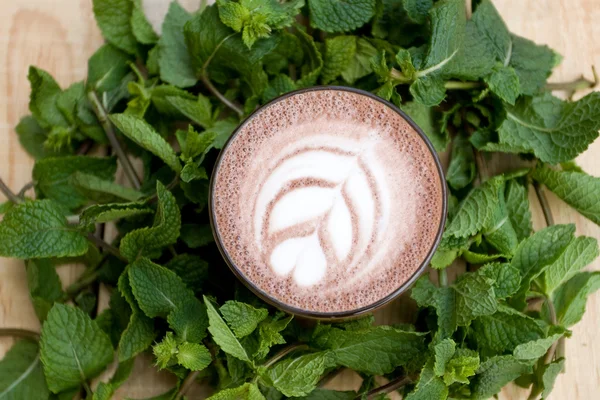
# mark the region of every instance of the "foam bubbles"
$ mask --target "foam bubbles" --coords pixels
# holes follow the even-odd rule
[[[390,294],[412,276],[421,264],[434,242],[442,212],[442,190],[434,159],[420,137],[402,117],[383,104],[369,97],[346,91],[321,90],[297,94],[263,109],[243,126],[227,148],[214,178],[215,226],[230,257],[242,274],[259,288],[286,304],[311,311],[336,312],[367,306]]]

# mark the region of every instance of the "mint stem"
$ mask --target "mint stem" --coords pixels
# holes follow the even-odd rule
[[[484,83],[479,82],[475,82],[469,81],[465,82],[459,81],[448,81],[444,84],[446,89],[453,90],[467,90],[481,88],[485,87]]]
[[[545,219],[547,226],[551,226],[555,224],[554,220],[548,200],[545,194],[545,190],[539,182],[534,181],[533,184],[535,191],[542,209]]]
[[[372,400],[378,397],[379,394],[386,394],[396,390],[408,384],[413,382],[412,378],[408,376],[403,376],[393,380],[386,384],[378,387],[367,392],[366,394],[357,396],[355,399],[365,399]]]
[[[448,281],[447,270],[445,269],[440,269],[439,271],[438,269],[438,274],[439,286],[442,287],[447,287],[448,285]]]
[[[0,328],[0,336],[18,337],[32,339],[38,342],[39,338],[39,333],[32,331],[24,329],[16,328]]]
[[[175,397],[175,400],[180,400],[187,392],[190,389],[199,373],[199,371],[192,371],[194,372],[190,372],[183,382],[182,385],[177,393]]]
[[[123,257],[118,249],[91,233],[88,233],[86,237],[90,241],[107,252],[113,255],[128,264],[128,260],[124,257]]]
[[[592,71],[594,80],[591,81],[582,76],[579,78],[570,82],[547,83],[545,89],[551,91],[568,91],[575,92],[580,90],[591,89],[597,86],[600,82],[597,72],[594,66],[592,66]]]
[[[203,74],[201,79],[204,84],[211,93],[218,98],[221,102],[234,111],[241,117],[243,117],[244,113],[242,109],[224,96],[211,82],[206,74]]]
[[[88,96],[96,115],[103,128],[110,143],[121,163],[126,176],[135,189],[139,190],[141,187],[141,182],[135,171],[134,167],[121,146],[117,138],[111,122],[108,118],[108,113],[100,101],[97,95],[94,91],[89,91]]]
[[[308,349],[309,347],[308,345],[300,343],[296,343],[298,344],[293,344],[283,349],[283,350],[276,354],[263,365],[264,368],[268,368],[287,355],[295,350]]]
[[[0,192],[1,192],[6,196],[8,200],[16,204],[20,204],[22,201],[17,195],[13,193],[9,187],[5,184],[1,178],[0,179]]]
[[[30,189],[34,187],[34,182],[30,182],[26,184],[22,187],[22,189],[18,192],[17,196],[21,199],[24,199],[26,192],[30,190]]]

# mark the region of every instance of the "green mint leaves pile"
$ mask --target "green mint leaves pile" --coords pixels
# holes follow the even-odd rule
[[[212,399],[382,399],[391,390],[399,390],[407,400],[487,399],[511,381],[531,390],[531,399],[548,397],[565,361],[564,342],[584,313],[587,297],[600,287],[600,272],[583,271],[599,254],[597,239],[575,235],[575,225],[554,225],[543,191],[548,190],[595,223],[600,224],[600,179],[588,175],[572,161],[597,138],[600,127],[600,93],[591,93],[577,101],[565,101],[553,96],[545,82],[562,58],[551,49],[510,33],[490,0],[476,1],[468,14],[463,0],[221,0],[192,14],[173,1],[158,36],[144,15],[141,0],[93,0],[93,10],[106,42],[89,60],[87,79],[62,89],[50,74],[36,67],[30,67],[30,113],[15,127],[21,144],[36,161],[32,179],[35,201],[26,188],[16,193],[0,184],[9,201],[0,204],[0,256],[25,260],[32,304],[42,324],[41,335],[17,342],[0,363],[0,399],[110,399],[134,372],[134,359],[144,352],[152,357],[156,368],[174,376],[175,386],[156,399],[184,399],[192,383],[213,387]],[[344,323],[306,323],[264,304],[233,277],[213,242],[207,210],[209,180],[216,157],[237,125],[256,108],[283,93],[320,84],[346,85],[370,91],[399,106],[422,127],[438,151],[451,153],[446,179],[450,188],[448,220],[441,243],[431,263],[440,280],[420,277],[409,294],[419,307],[411,324],[375,325],[372,315]],[[364,379],[359,391],[331,391],[321,386],[343,369],[354,370]],[[546,211],[547,228],[533,232],[529,199],[533,187]],[[504,174],[490,176],[485,163],[490,153],[515,153]],[[73,262],[87,266],[76,282],[64,290],[56,270]],[[458,260],[468,263],[468,271],[449,284],[445,269]],[[111,377],[98,384],[95,378],[113,363],[118,365]],[[99,305],[99,286],[110,292],[108,307]],[[561,85],[574,91],[582,83]]]

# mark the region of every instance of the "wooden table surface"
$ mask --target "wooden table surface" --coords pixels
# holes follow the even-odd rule
[[[14,129],[21,116],[28,114],[29,85],[26,77],[28,66],[33,64],[50,72],[62,87],[86,77],[88,57],[102,44],[102,38],[93,17],[91,0],[3,0],[0,16],[0,176],[16,192],[31,179],[32,159],[21,149]],[[592,65],[600,66],[600,0],[493,0],[511,31],[540,43],[548,44],[564,56],[564,61],[550,80],[555,81],[571,80],[583,74],[590,78]],[[590,298],[584,319],[573,328],[573,337],[566,342],[567,373],[559,376],[552,399],[589,400],[600,398],[600,291]],[[0,327],[17,327],[39,330],[39,324],[29,300],[24,265],[19,261],[0,258]],[[147,358],[137,361],[135,375],[118,393],[114,398],[143,397],[159,393],[174,383],[170,376],[155,373]],[[582,217],[551,195],[550,201],[557,223],[576,222],[579,234],[600,238],[600,228]],[[411,306],[404,298],[377,312],[377,321],[385,323],[401,321]],[[579,164],[590,174],[600,176],[600,139],[578,158]],[[170,0],[144,0],[144,8],[155,26],[159,27]],[[361,379],[349,372],[340,376],[330,386],[341,389],[357,388]],[[58,269],[65,285],[74,280],[81,271],[81,267],[67,266]],[[513,387],[506,387],[502,393],[501,399],[526,399],[526,392]],[[543,228],[543,220],[536,199],[530,196],[534,210],[534,228]],[[10,348],[13,340],[0,337],[0,358]],[[197,9],[202,0],[179,0],[189,10]],[[201,388],[195,388],[190,394],[190,399],[204,399],[207,393]],[[600,271],[600,260],[590,267]],[[0,202],[5,200],[0,193]]]

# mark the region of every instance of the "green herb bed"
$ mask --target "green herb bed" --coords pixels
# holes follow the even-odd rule
[[[380,399],[397,389],[409,400],[487,399],[511,381],[530,389],[530,399],[547,398],[564,364],[564,341],[585,312],[586,298],[600,287],[600,272],[582,272],[599,254],[597,239],[575,235],[575,225],[555,225],[544,192],[549,190],[596,224],[600,223],[600,179],[588,175],[572,161],[597,138],[600,127],[600,93],[593,92],[577,101],[563,101],[550,94],[552,89],[576,90],[594,86],[586,80],[549,85],[545,82],[561,58],[555,51],[510,33],[490,0],[473,1],[473,10],[465,10],[464,0],[291,0],[220,0],[193,15],[172,2],[158,37],[146,19],[139,0],[93,0],[94,15],[107,42],[89,59],[87,79],[62,89],[47,72],[32,66],[28,76],[31,84],[30,113],[15,127],[22,145],[36,160],[32,180],[36,200],[26,197],[28,187],[16,194],[0,180],[0,189],[9,200],[0,205],[0,256],[25,259],[31,300],[42,325],[41,335],[18,329],[0,328],[1,335],[23,336],[0,362],[0,400],[107,399],[128,379],[137,355],[152,352],[156,367],[177,376],[177,385],[156,399],[183,399],[194,380],[214,388],[212,399]],[[259,106],[283,93],[320,84],[346,85],[370,91],[402,108],[422,127],[438,151],[451,151],[447,179],[450,190],[448,223],[441,244],[431,263],[439,279],[422,276],[410,294],[419,307],[412,325],[374,326],[372,315],[351,322],[306,324],[270,307],[248,292],[230,273],[213,242],[207,214],[208,179],[219,151],[240,121]],[[321,385],[346,367],[359,373],[364,381],[358,392],[324,390]],[[76,283],[63,290],[55,266],[75,262],[87,265]],[[513,170],[493,177],[485,165],[490,153],[511,153]],[[533,233],[528,193],[534,187],[549,226]],[[116,358],[119,367],[110,380],[91,389],[91,382]],[[460,258],[469,270],[450,284],[445,269]],[[110,307],[97,313],[99,285],[110,288]],[[104,240],[104,225],[115,222],[119,233],[113,241]],[[125,183],[115,182],[117,164],[124,171]],[[384,376],[391,383],[378,387],[377,376]],[[131,159],[141,160],[142,168],[133,168]]]

